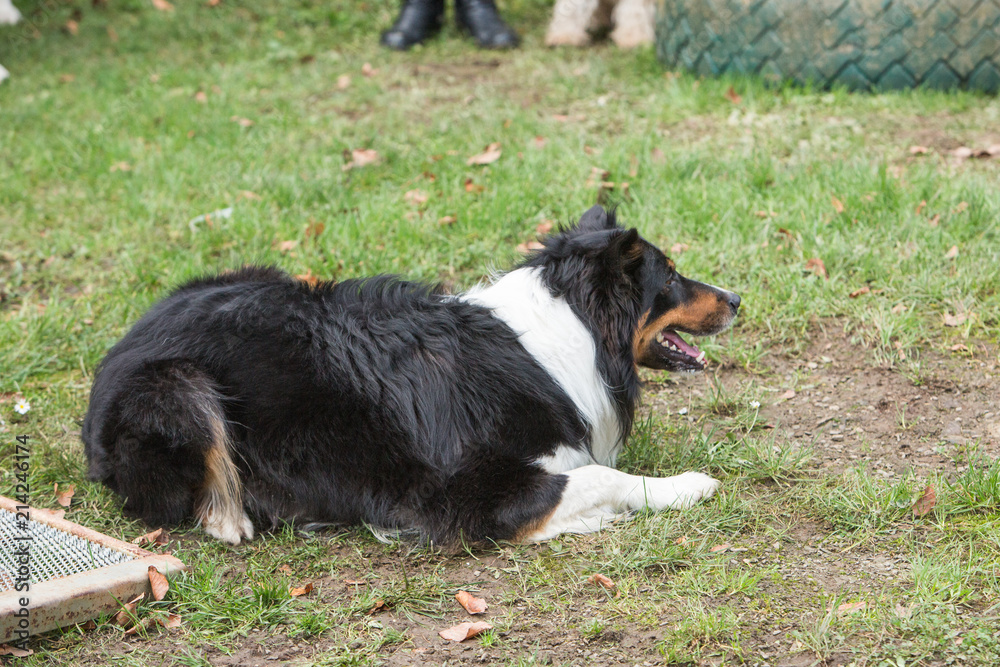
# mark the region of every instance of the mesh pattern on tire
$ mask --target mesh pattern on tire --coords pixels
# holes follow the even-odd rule
[[[994,92],[1000,89],[1000,0],[662,0],[657,19],[657,55],[667,67],[683,67],[706,76],[733,73],[759,75],[774,81],[812,82],[822,87],[842,85],[852,89],[898,89],[922,86],[942,89],[963,88]]]

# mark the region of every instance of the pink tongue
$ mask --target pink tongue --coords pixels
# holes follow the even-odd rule
[[[701,351],[697,348],[685,342],[679,335],[672,331],[664,330],[663,333],[666,340],[674,345],[686,354],[697,359]]]

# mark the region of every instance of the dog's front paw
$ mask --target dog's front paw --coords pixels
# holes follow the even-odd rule
[[[674,484],[673,490],[675,497],[670,504],[670,509],[688,509],[697,503],[714,495],[721,486],[721,482],[705,474],[698,472],[688,472],[669,478]]]
[[[619,25],[616,29],[612,31],[610,37],[615,44],[620,48],[629,49],[651,44],[655,41],[655,34],[652,25],[638,24],[623,26]]]
[[[210,513],[202,519],[202,528],[210,536],[235,546],[243,540],[251,540],[254,535],[253,525],[247,514],[242,511],[238,517],[235,513],[219,513]]]
[[[583,47],[589,45],[591,40],[589,34],[585,31],[564,30],[554,29],[551,26],[545,37],[545,45],[550,47],[565,46]]]

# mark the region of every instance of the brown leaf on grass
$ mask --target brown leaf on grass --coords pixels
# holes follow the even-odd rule
[[[153,598],[158,601],[163,599],[169,589],[169,584],[167,579],[163,574],[159,572],[155,566],[150,565],[147,569],[149,581],[150,582]]]
[[[457,643],[472,638],[493,627],[490,623],[479,621],[477,622],[465,622],[439,632],[439,635],[443,638]]]
[[[298,280],[305,283],[311,287],[315,287],[321,281],[318,277],[312,274],[311,269],[307,269],[307,272],[303,274],[296,274],[295,277]]]
[[[712,553],[720,552],[724,552],[730,549],[731,545],[727,543],[721,544],[711,547],[709,551]]]
[[[345,90],[351,86],[352,80],[351,76],[347,74],[343,74],[338,76],[336,83],[337,90]]]
[[[867,603],[863,600],[858,602],[850,603],[843,603],[837,607],[837,611],[840,615],[852,613],[863,610],[867,607]]]
[[[163,617],[158,617],[157,620],[162,626],[169,629],[173,628],[177,628],[181,626],[181,619],[180,615],[172,613],[168,613],[165,618]]]
[[[0,644],[0,656],[6,656],[8,655],[16,657],[27,657],[33,654],[33,650],[29,649],[23,649],[5,644]]]
[[[957,257],[959,253],[959,249],[958,249],[957,245],[953,245],[944,255],[945,259],[953,259]]]
[[[299,587],[290,587],[289,592],[290,597],[299,597],[307,595],[313,591],[314,587],[313,583],[309,582],[305,586]]]
[[[209,7],[215,7],[220,5],[221,1],[222,0],[207,0],[206,5]]]
[[[361,68],[361,72],[364,77],[370,78],[378,74],[379,70],[375,68],[369,63],[365,62]]]
[[[585,187],[591,188],[597,186],[606,181],[610,176],[610,172],[600,167],[593,166],[585,184]]]
[[[139,546],[150,545],[164,545],[169,543],[170,539],[169,533],[162,527],[151,532],[136,538],[131,542]]]
[[[737,93],[731,84],[726,91],[725,96],[728,100],[734,104],[738,104],[742,102],[742,97]]]
[[[670,251],[671,255],[679,255],[685,252],[691,248],[688,244],[677,242],[670,247]]]
[[[355,168],[364,167],[376,163],[379,159],[379,154],[373,149],[352,149],[349,153],[345,150],[345,158],[349,158],[348,162],[342,166],[342,171],[348,171]]]
[[[687,543],[688,539],[685,535],[680,537],[676,538],[674,542],[677,545],[683,545]]]
[[[542,136],[535,136],[532,141],[532,146],[537,149],[543,149],[547,143],[547,139]]]
[[[373,615],[382,611],[386,611],[390,608],[384,599],[377,599],[372,608],[366,613],[369,615]]]
[[[948,349],[953,352],[969,352],[968,346],[962,343],[958,343],[949,347]]]
[[[898,618],[903,619],[908,619],[912,616],[913,606],[905,606],[897,602],[894,606],[894,613]]]
[[[295,248],[298,244],[298,240],[288,240],[284,241],[278,242],[272,247],[276,247],[279,251],[283,253],[288,252]]]
[[[325,224],[322,222],[310,220],[305,229],[305,239],[315,238],[321,235],[325,229]]]
[[[962,201],[957,205],[953,211],[955,214],[961,213],[968,209],[969,205],[967,201]]]
[[[659,147],[654,147],[651,151],[651,158],[654,164],[661,164],[666,161],[666,157],[663,151]]]
[[[246,190],[242,190],[238,193],[240,197],[250,200],[255,200],[259,201],[263,198],[261,196],[251,191]]]
[[[277,568],[277,571],[286,574],[292,574],[292,569],[288,564],[284,564]]]
[[[457,220],[456,216],[446,215],[438,219],[438,225],[444,226],[454,224]]]
[[[174,11],[174,6],[167,0],[152,0],[152,4],[154,8],[160,11]]]
[[[247,118],[236,116],[235,115],[230,117],[230,121],[238,123],[241,127],[250,127],[254,125],[254,121]]]
[[[470,593],[461,589],[454,597],[470,615],[482,614],[486,611],[488,606],[485,600],[474,596]]]
[[[118,611],[112,622],[123,627],[131,624],[135,615],[135,611],[139,603],[143,598],[145,594],[140,594],[122,606],[124,607]]]
[[[943,316],[943,322],[946,327],[956,327],[960,326],[966,322],[968,318],[968,314],[962,313],[952,314],[946,311]]]
[[[894,306],[890,311],[894,314],[899,314],[907,310],[907,306],[901,303]]]
[[[865,285],[860,288],[854,291],[849,294],[849,298],[856,298],[860,296],[869,293],[871,290],[869,285]]]
[[[501,157],[502,151],[500,142],[493,142],[488,145],[482,153],[469,157],[466,162],[467,166],[482,165],[487,165],[497,161]]]
[[[793,399],[796,395],[796,393],[793,389],[789,389],[782,393],[779,398],[783,400],[789,400]]]
[[[464,183],[465,191],[470,193],[477,194],[483,192],[486,188],[482,185],[474,183],[471,178],[467,178]]]
[[[89,620],[79,626],[81,630],[86,631],[91,631],[97,628],[96,624],[93,620]]]
[[[553,222],[549,220],[544,220],[536,226],[535,230],[538,235],[542,236],[550,233],[553,228]]]
[[[196,102],[203,103],[207,103],[207,95],[204,91],[200,91],[200,90],[195,93],[194,98]]]
[[[588,582],[598,585],[609,591],[614,591],[618,588],[615,582],[607,576],[600,573],[596,573],[588,578]]]
[[[846,209],[843,203],[835,196],[831,196],[831,202],[835,210],[839,214],[844,213]]]
[[[937,227],[939,223],[940,219],[940,214],[935,214],[933,217],[928,220],[928,223],[930,227]]]
[[[932,485],[927,485],[918,499],[914,503],[912,507],[913,515],[919,518],[927,515],[934,507],[936,503],[936,493]]]
[[[917,215],[921,214],[923,210],[926,206],[927,204],[926,200],[922,200],[917,206],[915,210],[915,212]]]
[[[347,585],[365,585],[368,583],[366,580],[352,579],[346,579],[343,583]]]
[[[544,248],[543,244],[537,241],[527,241],[529,242],[518,244],[515,249],[520,253],[525,254],[533,251],[540,250]]]
[[[805,265],[805,269],[825,279],[828,279],[827,271],[824,262],[818,258],[810,258]]]
[[[75,79],[75,75],[67,73],[60,75],[59,79],[61,83],[72,83]]]
[[[64,24],[64,28],[67,33],[73,36],[77,36],[79,29],[79,24],[76,20],[70,19]]]
[[[972,156],[974,152],[971,148],[964,146],[960,146],[950,151],[951,155],[959,160],[963,160]]]
[[[110,172],[114,172],[119,171],[126,172],[131,171],[132,167],[129,163],[124,161],[120,161],[113,164],[110,168]]]
[[[64,491],[60,492],[58,483],[55,483],[54,491],[56,498],[56,502],[61,506],[66,508],[70,507],[71,502],[75,492],[75,484],[70,484]]]
[[[407,191],[404,195],[404,200],[411,205],[416,206],[422,205],[428,201],[428,195],[422,191],[417,189]]]
[[[909,147],[909,152],[913,155],[922,155],[928,153],[929,149],[925,146],[918,145],[914,145]]]

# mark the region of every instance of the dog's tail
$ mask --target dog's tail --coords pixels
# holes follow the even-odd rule
[[[101,369],[96,379],[83,431],[92,479],[99,480],[124,497],[124,509],[153,525],[175,524],[193,514],[209,535],[233,544],[253,537],[253,528],[243,508],[243,492],[238,468],[234,461],[229,428],[225,416],[222,395],[210,377],[187,360],[167,360],[142,364],[139,368],[124,370],[125,364],[113,364]]]

